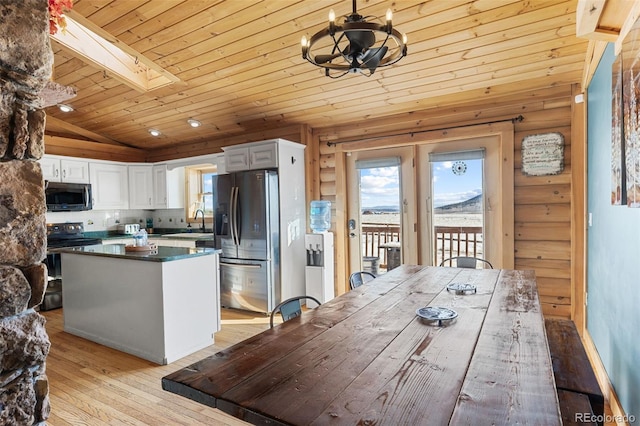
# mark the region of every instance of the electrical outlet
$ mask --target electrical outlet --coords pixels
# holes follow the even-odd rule
[[[93,220],[89,219],[88,221],[87,219],[87,225],[92,225],[94,224]]]

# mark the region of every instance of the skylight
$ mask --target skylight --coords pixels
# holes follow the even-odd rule
[[[89,63],[105,71],[108,75],[141,92],[146,92],[169,85],[180,80],[176,76],[163,69],[152,61],[76,13],[71,12],[65,16],[67,26],[65,31],[59,31],[50,37],[57,42],[64,48],[68,49],[85,59]]]

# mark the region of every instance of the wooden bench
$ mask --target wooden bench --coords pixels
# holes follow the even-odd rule
[[[591,413],[599,419],[604,419],[604,398],[574,322],[566,319],[546,318],[545,323],[546,331],[563,421],[567,424],[585,424],[585,422],[577,421],[576,415],[580,418],[581,413]]]

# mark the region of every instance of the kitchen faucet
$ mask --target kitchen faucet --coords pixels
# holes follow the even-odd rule
[[[201,209],[197,209],[195,213],[194,220],[197,219],[198,215],[198,213],[201,213],[202,215],[202,231],[205,232],[205,214],[203,210]]]

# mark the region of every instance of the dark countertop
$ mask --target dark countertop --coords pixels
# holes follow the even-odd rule
[[[150,252],[129,252],[125,251],[125,244],[111,244],[107,245],[96,245],[77,247],[73,247],[57,249],[56,251],[62,253],[69,253],[134,260],[138,260],[160,262],[174,261],[193,257],[219,254],[221,251],[217,249],[203,248],[170,247],[158,246],[156,251]]]
[[[214,234],[209,232],[203,233],[200,231],[187,231],[180,229],[155,229],[153,234],[148,234],[148,238],[172,239],[191,240],[209,240],[214,239]],[[133,239],[133,235],[129,234],[123,234],[112,231],[90,231],[88,232],[84,232],[84,237],[99,238],[103,240],[129,238]]]

